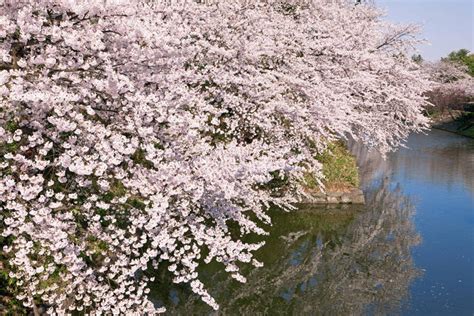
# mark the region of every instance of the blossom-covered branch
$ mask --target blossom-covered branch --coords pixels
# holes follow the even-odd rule
[[[216,260],[237,280],[246,281],[238,272],[242,262],[260,266],[251,253],[263,245],[242,242],[243,235],[266,233],[258,224],[271,222],[265,211],[272,204],[288,208],[300,192],[302,170],[312,171],[319,180],[322,176],[314,154],[324,149],[328,141],[349,136],[385,152],[397,147],[409,133],[426,127],[426,119],[421,115],[428,83],[418,68],[404,52],[413,42],[411,27],[396,35],[381,19],[381,14],[374,6],[342,0],[317,0],[310,2],[257,1],[246,5],[224,0],[209,5],[193,2],[166,4],[139,1],[121,2],[90,0],[78,2],[63,0],[0,1],[0,205],[3,218],[2,235],[6,241],[3,250],[9,261],[9,277],[16,282],[17,298],[32,307],[36,299],[49,307],[49,314],[62,314],[76,310],[89,314],[118,313],[156,313],[164,310],[147,299],[156,269],[166,266],[176,283],[186,283],[216,310],[218,306],[198,278],[197,266]],[[283,178],[289,187],[286,195],[272,194],[272,182]]]

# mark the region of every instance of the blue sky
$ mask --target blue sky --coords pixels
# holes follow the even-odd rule
[[[427,40],[432,44],[420,46],[420,52],[426,60],[436,60],[447,55],[450,51],[465,48],[474,53],[474,0],[373,0],[378,6],[385,9],[388,14],[387,19],[396,22],[414,22],[421,25],[423,28],[422,38]]]

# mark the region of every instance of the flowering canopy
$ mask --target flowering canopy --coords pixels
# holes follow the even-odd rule
[[[474,98],[474,77],[469,74],[469,70],[467,66],[448,60],[442,60],[434,63],[424,63],[423,68],[433,82],[431,90],[428,94],[430,101],[437,107],[442,110],[452,108],[457,108],[462,107],[464,103]]]
[[[35,299],[49,306],[49,313],[63,314],[78,309],[90,314],[162,312],[147,298],[153,270],[164,264],[178,283],[186,283],[216,310],[218,306],[198,279],[197,266],[216,260],[237,280],[246,281],[239,273],[239,263],[261,264],[252,258],[252,252],[263,245],[241,242],[242,235],[265,234],[258,223],[271,221],[264,211],[271,203],[287,208],[298,193],[302,169],[313,171],[320,179],[320,165],[312,158],[330,139],[351,137],[385,152],[394,148],[412,131],[421,130],[427,123],[421,112],[428,83],[406,53],[415,43],[413,27],[389,25],[381,20],[381,13],[371,5],[357,5],[345,0],[315,0],[308,3],[269,1],[246,4],[224,0],[211,4],[189,3],[159,4],[149,1],[114,2],[94,0],[73,1],[65,0],[0,0],[0,202],[4,222],[1,231],[7,242],[3,250],[9,258],[10,277],[17,282],[19,300],[32,307]],[[270,185],[280,178],[289,182],[289,195],[273,194]]]

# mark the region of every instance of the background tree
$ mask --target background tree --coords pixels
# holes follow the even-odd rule
[[[427,94],[430,98],[430,102],[435,106],[434,110],[442,113],[453,110],[462,110],[466,103],[474,99],[474,79],[469,73],[469,69],[464,64],[448,59],[444,59],[434,63],[425,63],[423,66],[428,74],[432,78],[433,82],[431,91]]]
[[[469,51],[470,50],[464,49],[459,49],[461,50],[451,52],[446,59],[450,61],[465,65],[468,69],[468,73],[472,76],[474,76],[474,54]]]

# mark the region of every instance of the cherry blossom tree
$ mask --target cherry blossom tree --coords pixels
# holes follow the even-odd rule
[[[469,74],[469,70],[467,66],[448,60],[443,60],[433,63],[425,63],[424,66],[427,73],[433,82],[432,89],[428,94],[430,101],[435,107],[443,112],[444,111],[452,109],[461,109],[465,103],[474,98],[474,78]]]
[[[155,269],[166,266],[176,283],[186,283],[216,310],[219,306],[200,280],[196,268],[212,261],[221,262],[234,279],[245,282],[238,268],[243,264],[261,265],[251,254],[264,244],[243,243],[242,236],[266,233],[259,224],[272,222],[265,210],[272,204],[288,209],[301,192],[302,174],[310,170],[321,180],[320,164],[312,158],[331,140],[350,137],[385,152],[396,148],[410,132],[422,130],[428,122],[421,113],[426,101],[423,95],[429,84],[419,66],[407,56],[416,41],[414,26],[395,26],[383,21],[381,12],[373,5],[342,0],[236,2],[232,1],[164,3],[145,1],[0,0],[0,204],[2,215],[3,254],[8,258],[9,277],[15,281],[17,299],[33,309],[38,302],[48,307],[48,314],[63,314],[78,310],[90,314],[117,313],[138,314],[163,312],[164,307],[156,306],[147,298]],[[286,183],[286,195],[275,194],[275,183]]]

